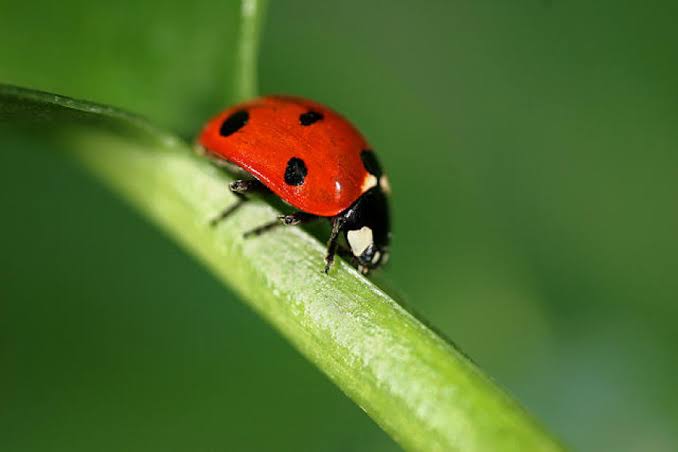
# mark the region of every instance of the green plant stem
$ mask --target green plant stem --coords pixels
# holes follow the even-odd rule
[[[241,0],[241,6],[240,39],[238,45],[238,49],[235,80],[235,101],[241,101],[256,97],[258,90],[258,86],[257,61],[261,26],[261,22],[265,16],[264,11],[266,7],[266,0]]]
[[[560,451],[560,445],[549,437],[516,403],[490,381],[465,356],[406,311],[389,296],[339,259],[328,276],[322,272],[325,247],[299,228],[280,228],[256,239],[243,240],[242,232],[272,219],[278,212],[257,200],[247,204],[236,215],[216,227],[209,227],[209,219],[234,200],[227,187],[229,179],[220,171],[192,153],[186,144],[134,117],[108,109],[57,96],[0,86],[0,123],[44,121],[35,130],[56,132],[51,138],[73,153],[82,163],[194,255],[225,284],[237,290],[244,301],[269,322],[406,449],[426,451]]]

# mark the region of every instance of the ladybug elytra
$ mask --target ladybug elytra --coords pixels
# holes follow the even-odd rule
[[[388,182],[373,151],[358,130],[344,118],[324,105],[303,98],[284,96],[266,96],[236,105],[219,114],[207,123],[197,141],[208,157],[247,176],[230,184],[230,189],[239,199],[213,220],[213,224],[227,217],[247,200],[246,194],[270,191],[298,210],[248,232],[246,236],[258,235],[279,225],[297,225],[325,217],[331,221],[331,232],[327,247],[325,273],[329,271],[336,252],[344,251],[362,273],[366,273],[386,261],[390,239],[389,211],[387,197],[389,190]],[[345,250],[337,242],[342,232],[350,250]]]

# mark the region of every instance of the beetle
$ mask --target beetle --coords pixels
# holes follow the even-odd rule
[[[285,96],[264,96],[232,106],[211,119],[204,127],[197,140],[200,150],[214,161],[246,176],[231,183],[229,188],[237,197],[237,201],[212,220],[213,225],[228,217],[249,198],[245,195],[257,192],[271,192],[297,210],[245,233],[246,237],[258,235],[279,225],[298,225],[325,217],[331,222],[324,272],[329,271],[339,247],[338,240],[342,232],[350,250],[343,250],[362,273],[366,274],[387,260],[390,242],[389,183],[373,151],[359,131],[346,119],[325,105],[299,97]]]

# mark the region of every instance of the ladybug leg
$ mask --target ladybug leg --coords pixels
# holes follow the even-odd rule
[[[334,260],[335,255],[337,252],[339,234],[343,228],[346,219],[342,216],[337,216],[332,219],[332,227],[329,239],[327,245],[327,253],[325,259],[326,266],[325,264],[324,272],[327,274]]]
[[[249,231],[244,234],[244,237],[248,238],[254,236],[259,236],[259,235],[281,225],[293,226],[310,222],[315,220],[319,217],[308,213],[299,211],[288,215],[279,215],[276,220],[264,224]]]
[[[229,184],[229,188],[236,197],[236,202],[224,210],[218,215],[210,220],[210,225],[215,226],[220,222],[236,211],[247,199],[245,195],[249,193],[260,192],[265,190],[265,187],[257,179],[246,179],[242,180],[236,180]]]

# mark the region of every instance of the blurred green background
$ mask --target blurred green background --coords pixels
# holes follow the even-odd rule
[[[678,208],[678,61],[677,3],[668,1],[642,5],[631,1],[565,2],[360,1],[322,2],[271,1],[263,30],[260,63],[261,92],[299,94],[328,103],[351,118],[366,133],[388,171],[393,187],[394,232],[393,257],[380,278],[401,292],[411,306],[449,337],[558,436],[576,450],[672,451],[678,443],[677,345],[678,341]],[[396,445],[358,408],[271,329],[171,241],[67,159],[35,139],[4,131],[0,138],[2,220],[0,224],[0,451],[398,450]],[[143,114],[187,137],[231,98],[239,2],[78,2],[0,2],[0,81],[101,101]]]

